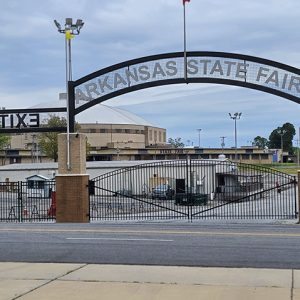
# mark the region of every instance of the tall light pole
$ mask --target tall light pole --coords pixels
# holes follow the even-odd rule
[[[242,113],[237,112],[233,114],[229,113],[230,118],[234,120],[234,124],[235,136],[235,162],[237,159],[237,120],[239,120],[242,114]]]
[[[199,138],[198,142],[198,146],[200,149],[201,142],[200,144],[201,140],[200,141],[201,134],[201,130],[203,129],[197,129],[198,133],[198,140]]]
[[[222,154],[224,154],[225,140],[226,137],[225,136],[221,136],[220,138],[221,140]]]
[[[84,23],[81,19],[77,19],[76,23],[74,25],[72,18],[66,18],[65,21],[65,27],[63,28],[57,20],[53,20],[57,28],[59,33],[61,33],[65,35],[65,55],[66,81],[67,108],[67,167],[69,171],[71,169],[70,158],[70,126],[69,122],[70,116],[69,117],[70,108],[68,88],[68,82],[73,80],[72,79],[72,67],[71,44],[71,40],[75,35],[79,35],[80,33],[81,28],[83,27]]]
[[[283,137],[286,133],[286,130],[282,129],[278,131],[279,136],[280,134],[281,140],[281,164],[283,161]]]

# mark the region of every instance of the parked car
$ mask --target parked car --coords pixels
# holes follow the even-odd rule
[[[152,199],[170,199],[174,196],[175,192],[168,184],[162,184],[153,188],[151,194]]]

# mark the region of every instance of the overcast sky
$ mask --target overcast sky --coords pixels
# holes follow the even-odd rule
[[[56,19],[63,24],[66,17],[80,18],[84,20],[85,24],[80,35],[72,40],[73,60],[73,80],[107,66],[127,60],[154,54],[183,51],[183,9],[182,0],[63,0],[0,0],[1,7],[0,46],[0,106],[8,108],[25,108],[44,102],[57,101],[59,92],[63,92],[65,88],[65,65],[64,36],[57,31],[52,20]],[[249,145],[255,136],[260,135],[267,138],[272,130],[286,122],[291,122],[298,128],[300,124],[300,108],[298,104],[282,98],[258,91],[242,88],[219,85],[199,84],[191,84],[151,88],[131,93],[103,103],[108,105],[119,106],[139,115],[157,126],[167,128],[168,137],[181,137],[184,142],[198,146],[198,133],[196,129],[201,128],[201,147],[220,147],[220,137],[225,136],[226,147],[234,146],[234,122],[229,118],[228,113],[242,112],[242,116],[238,123],[238,145]],[[300,0],[192,0],[186,4],[187,22],[187,48],[191,51],[219,51],[246,54],[262,57],[298,67],[300,66],[300,36],[299,32],[300,8]]]

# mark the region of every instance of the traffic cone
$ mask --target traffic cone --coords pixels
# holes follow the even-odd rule
[[[28,212],[26,206],[23,210],[23,216],[28,216]]]

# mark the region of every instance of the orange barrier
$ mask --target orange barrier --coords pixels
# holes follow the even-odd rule
[[[51,205],[48,211],[48,216],[52,217],[56,216],[56,191],[52,191],[51,194]]]

